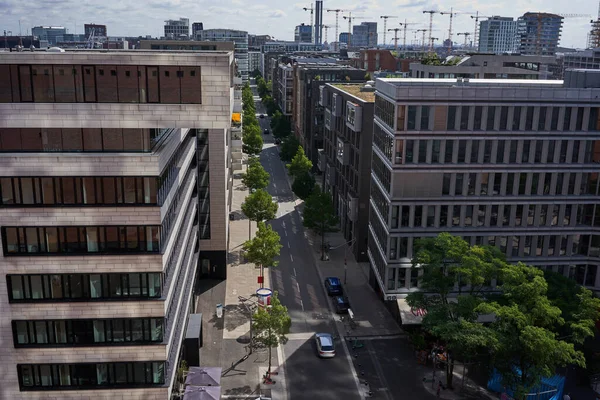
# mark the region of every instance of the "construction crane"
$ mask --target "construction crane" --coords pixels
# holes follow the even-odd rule
[[[450,54],[452,49],[452,27],[453,19],[455,15],[466,14],[471,14],[473,13],[465,12],[453,11],[453,8],[451,8],[450,11],[443,11],[439,13],[442,15],[449,15],[450,19],[448,33],[449,38],[448,49],[448,54]]]
[[[433,48],[434,41],[439,40],[439,38],[435,37],[430,37],[431,42],[430,43],[431,48]]]
[[[479,20],[484,18],[488,18],[489,19],[494,17],[492,16],[485,16],[479,15],[479,14],[478,10],[473,17],[471,14],[470,18],[475,20],[475,24],[473,38],[473,45],[478,47],[479,33]]]
[[[437,13],[438,13],[438,11],[430,10],[425,10],[423,11],[424,15],[426,13],[430,14],[429,19],[429,33],[430,31],[429,40],[430,44],[429,51],[431,52],[433,51],[432,36],[431,38],[433,26],[433,15]]]
[[[85,48],[88,49],[93,49],[94,47],[95,29],[96,28],[91,28],[90,33],[86,42]]]
[[[403,50],[405,51],[407,50],[406,45],[406,37],[407,29],[408,25],[418,25],[418,23],[408,23],[405,18],[405,22],[403,23],[399,23],[399,25],[403,26]]]
[[[390,18],[398,18],[398,16],[386,15],[379,16],[381,17],[379,18],[384,19],[384,21],[383,38],[384,44],[388,44],[386,43],[387,25],[387,20]]]
[[[352,16],[352,11],[351,13],[350,11],[348,16],[343,16],[343,18],[348,20],[348,47],[352,46],[351,45],[351,29],[352,21],[356,19],[372,19],[369,17],[360,17]]]
[[[396,53],[398,52],[398,32],[399,30],[400,32],[401,28],[394,28],[392,29],[388,29],[388,31],[394,31],[394,45]]]
[[[339,13],[343,12],[347,12],[349,10],[337,9],[326,9],[327,12],[335,12],[336,17],[335,30],[335,40],[336,46],[334,47],[334,51],[338,51],[339,49],[339,39],[338,35],[339,27]]]
[[[465,37],[464,42],[464,43],[463,47],[465,48],[467,47],[467,43],[468,37],[472,34],[469,32],[461,32],[456,34],[459,36],[463,35]]]
[[[429,30],[427,29],[418,29],[417,32],[422,32],[422,43],[421,41],[422,47],[422,51],[425,52],[426,45],[425,42],[426,32]]]
[[[600,1],[599,4],[598,15],[597,20],[591,20],[590,23],[592,24],[592,28],[589,34],[588,44],[588,48],[595,48],[600,47]]]
[[[331,28],[331,26],[327,25],[322,25],[322,29],[323,28],[325,32],[324,39],[325,39],[324,42],[327,42],[327,33],[329,28]]]
[[[311,41],[314,41],[314,33],[313,18],[314,8],[313,10],[313,6],[311,3],[310,7],[303,7],[303,10],[306,11],[310,11],[310,17],[311,35]]]

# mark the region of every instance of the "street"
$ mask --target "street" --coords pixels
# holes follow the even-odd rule
[[[315,265],[314,257],[305,236],[301,217],[288,181],[284,163],[280,160],[277,148],[274,144],[272,134],[262,136],[265,143],[260,157],[261,163],[271,178],[267,189],[279,206],[276,219],[270,222],[272,228],[280,234],[282,246],[278,266],[270,269],[272,289],[278,292],[282,304],[286,306],[292,319],[291,331],[288,336],[289,340],[283,347],[283,358],[285,365],[287,386],[290,399],[360,399],[350,359],[345,352],[341,340],[336,340],[336,357],[331,359],[321,359],[317,356],[314,336],[314,332],[326,332],[336,335],[332,313]],[[270,128],[266,111],[259,98],[255,97],[257,116],[262,113],[266,117],[258,119],[262,131]]]

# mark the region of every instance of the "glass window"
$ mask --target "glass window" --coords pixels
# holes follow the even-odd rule
[[[0,178],[0,186],[2,198],[1,197],[2,204],[7,205],[16,203],[15,198],[13,184],[13,179],[9,178]]]
[[[470,113],[470,106],[462,106],[461,109],[461,113],[460,130],[467,130],[468,128],[469,119]]]
[[[496,107],[494,106],[489,106],[488,109],[487,119],[486,128],[489,132],[494,130],[494,126],[496,113]]]
[[[452,161],[453,149],[454,144],[454,140],[445,140],[445,148],[444,163],[448,164],[453,162]]]
[[[563,131],[570,131],[571,117],[573,107],[565,107],[563,125]]]
[[[448,108],[447,131],[452,131],[456,130],[455,125],[456,127],[456,118],[457,106],[449,106]]]
[[[509,107],[507,106],[503,106],[501,107],[500,118],[500,122],[499,131],[503,131],[507,130],[508,118],[508,113]]]
[[[429,127],[429,122],[431,110],[431,106],[421,106],[421,113],[420,130],[430,130]],[[409,114],[410,112],[410,106],[409,108]]]
[[[417,106],[408,106],[407,130],[415,130],[416,128],[416,122]]]
[[[465,163],[466,159],[466,150],[467,140],[459,140],[458,143],[458,156],[457,160],[458,164]]]
[[[477,131],[481,131],[482,117],[483,107],[481,106],[475,106],[474,124],[473,129],[473,130]]]

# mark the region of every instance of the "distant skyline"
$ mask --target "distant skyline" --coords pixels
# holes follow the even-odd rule
[[[19,34],[19,21],[21,21],[21,35],[30,34],[31,27],[42,25],[65,26],[69,33],[83,33],[84,23],[106,24],[109,36],[162,36],[164,21],[170,19],[189,18],[190,22],[203,22],[205,29],[224,28],[245,30],[252,34],[267,34],[278,40],[294,40],[294,26],[304,23],[310,24],[310,12],[301,9],[311,5],[311,1],[290,3],[279,0],[222,0],[218,2],[203,0],[194,1],[172,0],[151,0],[134,2],[127,0],[105,0],[98,2],[67,0],[0,0],[0,35],[4,30]],[[352,26],[368,20],[378,22],[379,42],[383,44],[383,20],[380,15],[394,15],[400,18],[388,19],[387,29],[399,27],[398,23],[406,20],[420,25],[412,25],[408,29],[429,28],[429,14],[423,14],[422,10],[434,10],[449,11],[451,6],[455,11],[472,12],[479,11],[480,15],[488,16],[497,15],[516,18],[526,12],[537,12],[589,14],[593,19],[597,18],[598,2],[594,0],[571,0],[567,2],[556,0],[517,0],[493,2],[481,0],[446,0],[438,1],[416,0],[366,0],[362,1],[324,0],[324,8],[348,10],[361,19],[352,20]],[[560,46],[581,48],[585,47],[590,29],[590,18],[565,18]],[[457,32],[468,32],[473,36],[475,21],[467,14],[455,15],[453,22],[453,42],[463,43],[464,36],[457,37]],[[440,44],[448,37],[449,15],[434,14],[434,37],[441,38],[435,44]],[[335,36],[335,13],[324,11],[324,24],[332,26],[327,34],[330,42]],[[339,33],[348,31],[348,21],[339,16]],[[387,32],[387,44],[392,44],[393,32]],[[414,40],[415,33],[408,33],[407,44]]]

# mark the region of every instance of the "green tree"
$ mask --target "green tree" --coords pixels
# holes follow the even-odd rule
[[[316,183],[314,177],[309,173],[305,173],[295,177],[292,185],[292,189],[293,193],[301,199],[305,200],[314,192],[315,184]]]
[[[416,253],[413,259],[413,268],[419,268],[424,271],[420,279],[421,292],[408,294],[407,302],[411,307],[428,310],[423,319],[423,328],[446,343],[446,385],[451,388],[455,358],[475,360],[478,354],[495,347],[494,337],[488,328],[477,322],[478,315],[474,310],[483,300],[482,291],[497,274],[499,268],[504,262],[501,255],[496,248],[475,246],[471,247],[461,238],[442,232],[436,237],[419,240],[416,245]],[[454,294],[457,281],[459,290]],[[452,301],[451,297],[455,297],[457,301]]]
[[[265,267],[278,265],[278,262],[274,259],[279,256],[281,247],[279,234],[273,230],[271,226],[267,225],[262,221],[259,221],[256,236],[243,244],[243,249],[249,262],[253,263],[260,268],[260,277],[264,276],[263,272]]]
[[[259,132],[253,131],[248,132],[242,135],[242,151],[250,155],[258,155],[262,150],[263,145],[263,141],[262,137]]]
[[[271,118],[271,127],[273,131],[273,135],[278,138],[283,138],[289,136],[291,132],[291,124],[289,120],[277,109],[273,114]]]
[[[298,146],[297,151],[295,155],[292,159],[291,163],[286,165],[291,176],[296,177],[309,173],[312,168],[313,164],[306,156],[304,150],[301,146]]]
[[[498,343],[497,349],[493,354],[493,365],[502,376],[503,385],[513,389],[517,398],[521,398],[539,384],[543,377],[553,375],[558,367],[573,364],[585,367],[585,359],[582,352],[576,350],[573,343],[569,343],[558,337],[555,330],[564,324],[560,309],[552,304],[547,296],[548,286],[542,271],[534,267],[520,263],[516,265],[505,265],[500,272],[502,294],[500,301],[481,303],[475,310],[479,312],[495,315],[495,320],[490,326]]]
[[[258,189],[263,189],[267,187],[269,183],[270,176],[256,158],[251,158],[247,169],[247,172],[243,174],[242,179],[243,184],[250,189],[251,193],[252,192]]]
[[[286,335],[289,331],[291,326],[291,320],[286,307],[282,305],[278,298],[277,291],[271,297],[271,305],[268,307],[258,307],[252,321],[253,345],[268,349],[268,366],[267,377],[269,377],[271,372],[271,352],[273,347],[276,347],[280,344],[285,344],[288,340]]]
[[[294,135],[290,135],[283,139],[280,152],[280,159],[284,161],[291,161],[297,151],[300,144],[298,140]]]
[[[278,204],[272,200],[271,195],[263,189],[259,189],[247,196],[241,207],[243,212],[249,219],[249,237],[251,237],[251,221],[261,222],[275,218],[278,208]]]
[[[303,225],[307,228],[312,229],[321,236],[321,259],[324,260],[325,242],[325,234],[328,232],[334,232],[338,230],[337,224],[340,222],[335,214],[331,196],[328,192],[323,192],[317,187],[315,187],[314,191],[305,201],[303,213]]]

